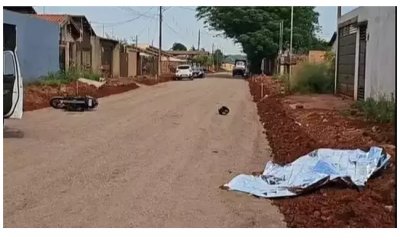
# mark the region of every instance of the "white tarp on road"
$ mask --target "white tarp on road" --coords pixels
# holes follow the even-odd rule
[[[388,165],[390,155],[386,154],[380,147],[371,147],[369,151],[365,152],[361,150],[347,150],[319,149],[299,158],[291,163],[283,166],[268,162],[262,175],[258,176],[246,175],[238,175],[224,186],[231,190],[249,193],[259,197],[272,198],[277,197],[294,196],[306,191],[323,185],[330,181],[340,179],[351,185],[355,185],[358,187],[363,187],[370,176]]]

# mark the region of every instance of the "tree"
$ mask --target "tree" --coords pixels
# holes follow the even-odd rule
[[[175,42],[172,47],[171,49],[174,51],[187,51],[186,45],[185,47],[183,44]]]
[[[259,72],[262,59],[266,57],[274,58],[278,54],[279,40],[279,32],[280,22],[284,21],[283,39],[284,43],[290,41],[290,29],[291,7],[197,7],[196,12],[196,17],[203,20],[205,25],[212,30],[222,32],[227,37],[232,39],[237,43],[241,44],[244,53],[246,54],[251,66],[250,70],[253,72]],[[293,33],[293,47],[294,51],[301,52],[307,51],[311,46],[315,38],[315,34],[319,31],[318,20],[318,13],[314,11],[314,7],[294,7],[294,13],[293,18],[294,22]]]
[[[192,46],[189,51],[196,51],[196,49],[192,44]]]
[[[316,38],[313,38],[310,49],[313,50],[328,50],[330,48],[329,43],[328,41],[320,39],[321,38],[314,37]]]
[[[213,53],[214,65],[217,67],[215,68],[220,68],[223,62],[224,58],[222,51],[220,49],[216,49],[218,50],[215,50],[214,55]]]
[[[202,66],[208,66],[209,56],[205,55],[196,55],[192,60],[192,62],[199,64]]]

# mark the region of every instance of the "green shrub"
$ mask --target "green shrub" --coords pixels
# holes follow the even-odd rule
[[[52,72],[50,73],[46,76],[41,79],[41,83],[43,84],[47,84],[51,85],[56,84],[67,84],[75,81],[82,77],[88,79],[93,80],[97,80],[97,82],[100,78],[100,74],[95,73],[88,71],[81,71],[74,69],[70,69],[72,70],[64,71]]]
[[[293,76],[293,80],[291,82],[291,90],[302,93],[332,93],[334,88],[334,73],[332,72],[330,63],[314,64],[308,63],[303,64]]]
[[[99,80],[101,76],[100,74],[89,71],[83,71],[80,76],[80,77],[92,80],[99,81]]]
[[[390,100],[384,96],[380,96],[377,101],[371,98],[370,98],[365,101],[359,101],[355,102],[354,107],[361,111],[365,117],[369,121],[373,121],[381,123],[385,123],[394,122],[395,114],[395,106],[396,104],[393,98]]]

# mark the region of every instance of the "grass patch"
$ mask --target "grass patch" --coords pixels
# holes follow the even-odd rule
[[[59,71],[54,73],[50,73],[46,76],[44,77],[40,80],[41,84],[50,85],[68,84],[77,80],[80,78],[84,78],[98,81],[100,78],[100,74],[95,73],[88,71],[82,71],[71,69],[73,70],[63,71]]]
[[[334,88],[334,74],[331,67],[330,63],[314,64],[310,63],[306,63],[300,67],[298,70],[293,76],[292,84],[291,88],[294,92],[307,93],[332,93]]]
[[[395,114],[395,106],[396,104],[393,98],[390,100],[384,96],[380,96],[378,100],[373,100],[375,99],[370,98],[364,101],[358,101],[354,103],[353,107],[357,109],[362,112],[364,116],[368,121],[372,121],[381,123],[385,123],[394,122]]]

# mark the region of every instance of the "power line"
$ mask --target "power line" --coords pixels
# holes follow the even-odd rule
[[[147,18],[155,19],[158,16],[156,15],[146,15],[155,7],[150,7],[144,12],[143,13],[139,11],[134,9],[131,7],[116,7],[122,10],[124,10],[128,12],[133,13],[137,15],[140,15]]]
[[[168,28],[181,38],[183,40],[185,40],[185,38],[183,38],[179,32],[178,32],[173,28],[166,22],[165,23],[165,19],[163,23],[166,24],[167,29]]]
[[[189,7],[181,6],[177,6],[177,7],[185,10],[189,10],[195,12],[196,12],[196,9],[191,8]]]
[[[141,13],[139,13],[138,16],[135,17],[127,20],[116,22],[111,22],[109,23],[105,22],[101,22],[91,21],[91,23],[103,25],[108,25],[108,27],[113,27],[118,25],[122,25],[136,20],[142,17],[150,17],[145,15],[153,8],[151,8],[146,11],[147,12]],[[152,16],[151,18],[153,18]]]

